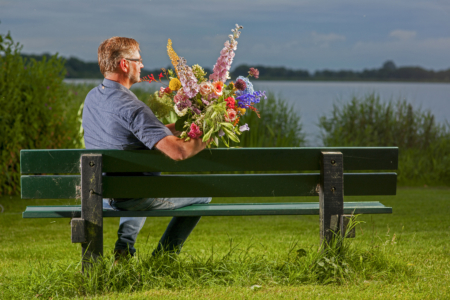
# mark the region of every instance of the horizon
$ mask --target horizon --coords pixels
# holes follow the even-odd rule
[[[418,65],[396,65],[395,61],[389,60],[385,60],[380,66],[371,68],[355,69],[341,68],[343,69],[334,69],[328,68],[312,70],[291,68],[279,65],[277,66],[271,66],[259,64],[251,64],[243,62],[243,63],[231,67],[230,71],[232,71],[238,67],[244,65],[251,67],[281,68],[284,68],[288,70],[295,70],[293,71],[302,70],[307,71],[312,74],[319,71],[329,70],[330,71],[347,71],[360,72],[365,70],[369,70],[378,69],[382,68],[385,63],[392,61],[397,69],[402,68],[415,68],[415,67],[424,69],[424,70],[437,72],[450,70],[450,65],[448,68],[438,69],[428,69]],[[87,61],[83,60],[78,57],[74,56],[65,57],[60,55],[57,53],[51,54],[53,53],[45,52],[40,54],[32,53],[25,53],[21,52],[21,55],[30,56],[37,56],[52,55],[57,54],[64,59],[76,59],[81,61],[84,63],[94,63],[98,64],[98,60],[92,61]],[[168,66],[163,67],[147,68],[144,66],[143,70],[148,71],[154,71],[163,68],[167,68]],[[212,69],[212,67],[207,67],[206,68]]]

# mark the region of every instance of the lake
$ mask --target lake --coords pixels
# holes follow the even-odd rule
[[[373,92],[377,93],[382,101],[386,101],[403,99],[412,104],[414,108],[420,108],[424,110],[429,110],[435,115],[437,122],[444,123],[450,121],[450,84],[444,83],[403,83],[381,82],[325,82],[285,81],[264,81],[252,80],[255,89],[269,91],[274,93],[287,101],[300,116],[309,146],[318,146],[322,145],[320,138],[320,131],[317,125],[319,117],[323,115],[330,115],[334,104],[339,105],[345,104],[351,100],[352,96],[360,97]],[[66,80],[71,83],[101,83],[101,80],[78,79]],[[157,83],[144,83],[135,85],[136,87],[143,86],[150,89],[160,87]]]

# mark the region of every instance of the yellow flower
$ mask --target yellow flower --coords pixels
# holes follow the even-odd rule
[[[175,71],[177,74],[178,76],[177,64],[178,64],[177,62],[179,58],[177,54],[173,49],[172,47],[172,43],[171,39],[168,39],[167,49],[168,55],[171,60],[172,64],[174,67]]]
[[[246,111],[246,109],[244,108],[237,107],[239,108],[236,109],[239,115],[244,115]]]
[[[180,89],[182,85],[181,84],[180,80],[178,78],[174,78],[170,80],[169,87],[172,91],[176,91]]]

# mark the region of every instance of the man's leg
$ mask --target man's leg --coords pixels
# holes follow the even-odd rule
[[[184,243],[199,221],[201,217],[173,217],[164,233],[159,242],[157,247],[152,254],[155,255],[164,251],[176,251],[177,254],[180,253],[182,247]]]
[[[118,239],[115,244],[115,252],[121,255],[127,255],[128,253],[133,257],[136,251],[134,247],[138,234],[142,228],[146,220],[146,217],[121,217],[120,220],[118,234]]]
[[[142,198],[119,202],[113,202],[113,206],[120,210],[126,210],[133,211],[175,209],[195,204],[205,204],[210,202],[212,198]],[[178,254],[183,244],[186,240],[199,221],[201,217],[174,217],[169,224],[159,243],[157,248],[154,252],[154,254],[162,250],[177,250]],[[116,243],[116,249],[123,249],[124,246],[129,248],[130,253],[134,254],[134,246],[137,236],[145,221],[145,218],[121,218],[121,225],[119,229],[119,239]],[[122,226],[122,219],[124,220]]]
[[[139,231],[141,230],[146,220],[146,217],[121,217],[120,220],[118,234],[118,239],[115,244],[114,252],[118,255],[126,256],[128,253],[132,256],[135,254],[136,250],[134,247]],[[106,210],[117,210],[116,205],[111,206],[109,199],[103,199],[103,208]]]

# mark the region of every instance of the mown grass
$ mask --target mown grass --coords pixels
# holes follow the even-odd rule
[[[79,265],[80,245],[70,243],[70,227],[68,219],[22,219],[20,214],[27,205],[52,204],[73,204],[75,200],[24,200],[7,197],[0,198],[0,203],[5,209],[0,218],[0,298],[60,297],[124,298],[137,299],[153,297],[170,298],[272,298],[393,298],[444,299],[450,297],[450,217],[450,188],[401,188],[395,197],[357,197],[363,201],[378,200],[394,209],[393,215],[366,215],[358,218],[366,223],[358,225],[356,239],[350,241],[349,257],[339,260],[349,265],[335,268],[318,254],[319,235],[318,216],[203,217],[178,257],[165,256],[155,259],[148,257],[170,219],[166,218],[149,218],[139,237],[137,245],[139,257],[113,268],[111,255],[119,219],[105,219],[105,259],[95,274],[103,280],[82,281]],[[247,199],[213,199],[214,202],[240,202],[271,201],[271,199]],[[327,270],[321,279],[321,264],[337,270],[336,274]],[[311,198],[286,198],[277,201],[312,201]],[[349,274],[339,274],[344,268],[349,268]],[[353,196],[347,200],[356,200]]]

